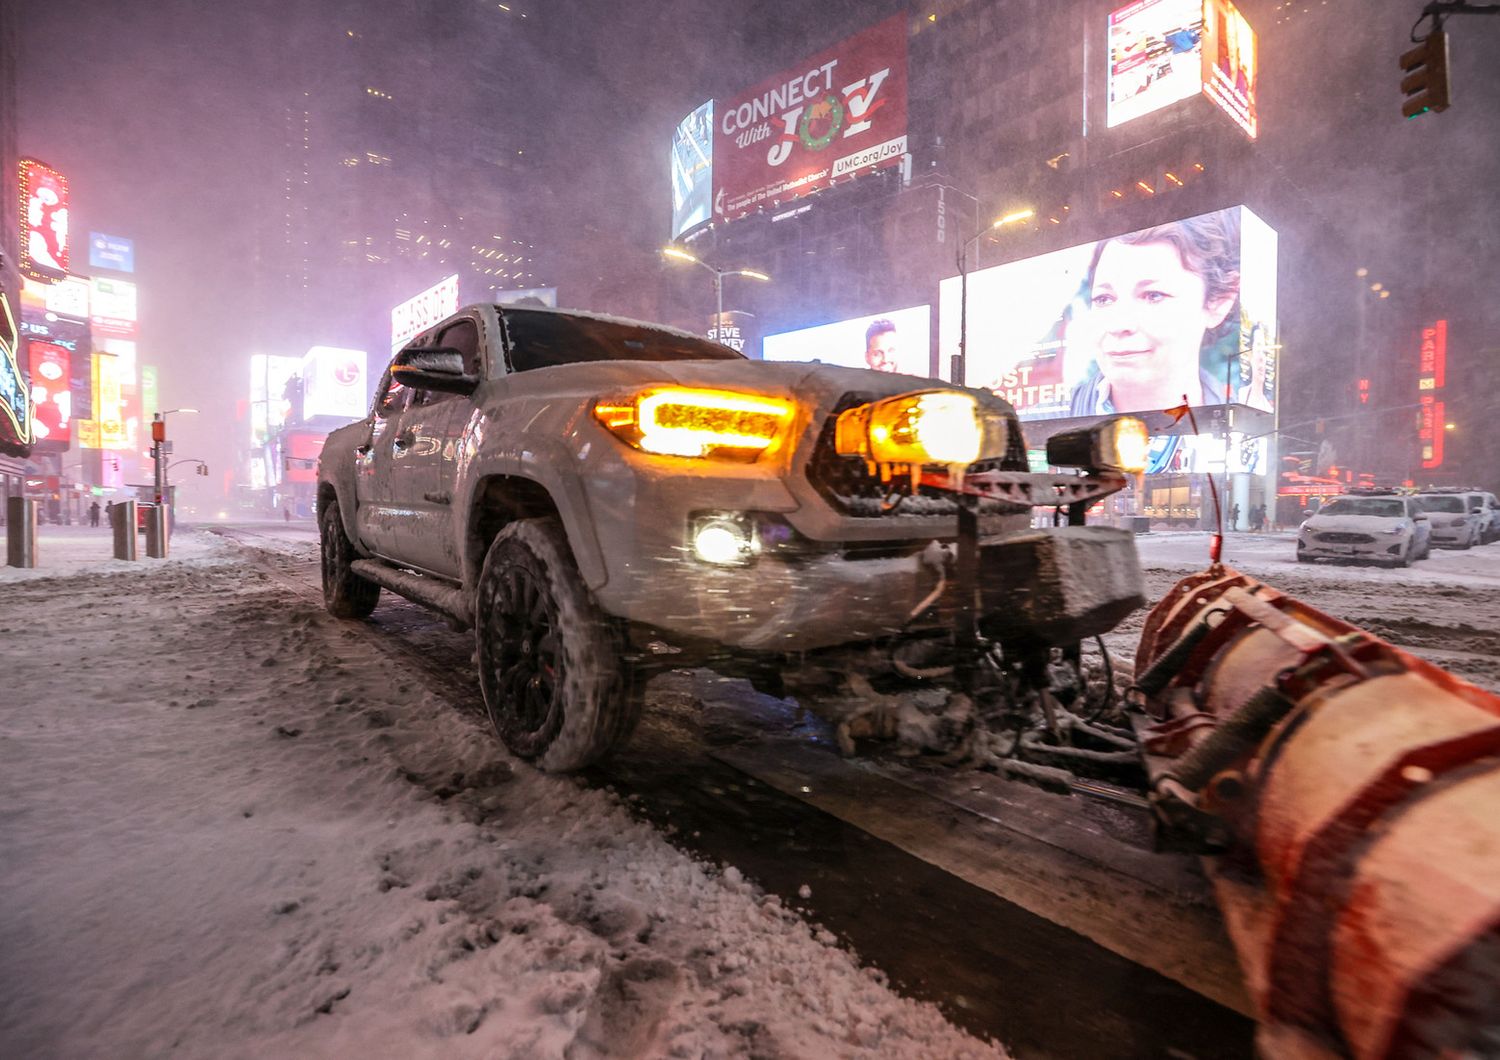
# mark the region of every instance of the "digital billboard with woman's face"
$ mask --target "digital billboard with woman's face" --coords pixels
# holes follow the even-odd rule
[[[1185,394],[1193,406],[1236,403],[1271,412],[1275,394],[1276,233],[1245,207],[1234,207],[971,273],[968,278],[967,383],[988,388],[1010,401],[1024,418],[1075,417],[1165,410],[1180,404]],[[959,348],[961,281],[956,277],[941,282],[939,312],[942,366]]]

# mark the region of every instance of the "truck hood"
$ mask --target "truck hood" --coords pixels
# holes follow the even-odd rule
[[[1375,534],[1389,531],[1398,526],[1408,529],[1412,526],[1411,520],[1404,517],[1397,519],[1389,517],[1345,515],[1335,516],[1326,516],[1314,515],[1307,521],[1307,529],[1314,531],[1339,531]]]

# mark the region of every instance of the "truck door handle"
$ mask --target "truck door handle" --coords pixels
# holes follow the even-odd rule
[[[411,447],[413,443],[413,434],[408,431],[404,431],[396,436],[393,443],[395,448],[403,451]]]
[[[371,451],[372,446],[368,443],[359,445],[355,448],[355,452],[359,457],[367,456]]]

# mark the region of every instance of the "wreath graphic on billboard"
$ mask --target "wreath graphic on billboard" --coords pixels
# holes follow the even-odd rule
[[[838,134],[844,125],[845,108],[838,96],[830,94],[806,108],[798,124],[798,138],[808,148],[815,151],[825,149]]]

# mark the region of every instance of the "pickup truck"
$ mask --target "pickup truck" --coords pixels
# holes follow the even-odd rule
[[[351,620],[370,615],[383,587],[445,615],[457,629],[474,629],[480,689],[498,735],[513,752],[553,771],[583,768],[626,739],[640,713],[643,682],[657,671],[704,664],[780,693],[781,675],[812,660],[872,676],[950,672],[955,655],[1001,645],[1044,674],[1046,652],[1107,631],[1143,602],[1143,586],[1130,533],[1081,524],[1086,505],[1122,487],[1147,441],[1139,421],[1122,418],[1048,442],[1050,462],[1078,470],[1033,474],[1015,410],[992,394],[926,379],[818,364],[760,362],[685,331],[589,313],[472,305],[418,336],[396,354],[379,383],[367,418],[330,433],[317,469],[322,578],[327,610]],[[1037,506],[1070,513],[1069,525],[1031,529]],[[969,518],[967,570],[963,558],[963,518]]]

